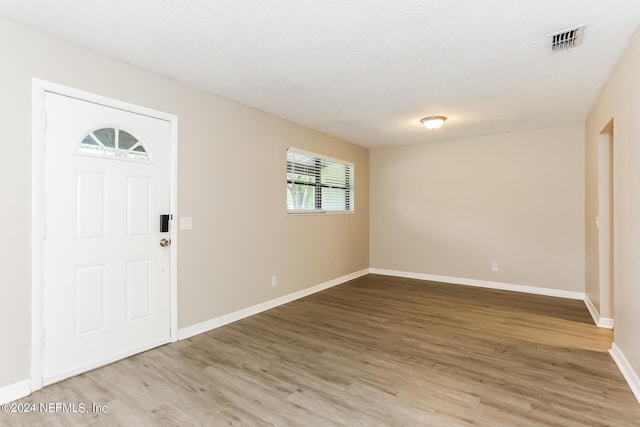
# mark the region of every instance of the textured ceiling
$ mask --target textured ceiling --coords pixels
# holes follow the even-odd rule
[[[350,141],[369,147],[422,142],[583,122],[612,69],[640,22],[640,0],[348,0],[182,0],[0,0],[0,16],[130,63]],[[583,45],[565,52],[550,53],[548,34],[586,23]],[[420,117],[443,114],[450,118],[442,129],[429,132],[419,124]]]

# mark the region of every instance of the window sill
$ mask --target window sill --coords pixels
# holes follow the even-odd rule
[[[330,211],[322,210],[287,210],[287,215],[344,215],[352,215],[356,212],[352,211],[342,211],[328,210]]]

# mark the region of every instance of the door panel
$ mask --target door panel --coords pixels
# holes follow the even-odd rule
[[[128,261],[126,273],[127,299],[127,321],[130,322],[147,319],[150,313],[150,299],[151,277],[151,259],[144,259],[142,260]]]
[[[150,233],[150,223],[151,217],[150,207],[152,203],[151,198],[151,177],[127,177],[127,233],[128,237],[148,237]]]
[[[104,239],[104,234],[105,226],[104,222],[106,203],[106,178],[105,174],[99,173],[76,172],[75,187],[75,219],[74,223],[75,227],[77,240]]]
[[[101,265],[77,266],[73,268],[74,273],[72,278],[73,282],[73,291],[72,295],[73,303],[74,327],[73,335],[76,337],[93,332],[99,331],[105,329],[105,267],[102,263]]]
[[[45,219],[47,232],[44,242],[44,325],[46,344],[43,350],[43,382],[47,384],[170,341],[170,250],[159,245],[160,239],[169,237],[167,233],[160,233],[159,216],[170,212],[170,122],[57,94],[46,92],[45,97],[47,127],[45,134]]]

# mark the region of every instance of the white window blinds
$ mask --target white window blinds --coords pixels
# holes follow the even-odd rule
[[[341,212],[354,212],[354,165],[350,163],[325,157],[293,148],[288,148],[287,153],[287,207],[290,212],[299,213],[321,213],[326,211]]]

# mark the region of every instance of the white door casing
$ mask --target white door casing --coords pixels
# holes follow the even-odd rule
[[[46,118],[43,135],[44,154],[34,152],[34,191],[38,186],[35,178],[40,174],[41,199],[34,194],[34,200],[41,200],[42,214],[40,246],[33,251],[34,284],[33,289],[32,390],[51,383],[176,339],[176,295],[175,246],[160,247],[161,238],[176,240],[174,226],[167,234],[159,231],[159,215],[175,212],[175,173],[176,117],[85,94],[65,88],[53,91],[42,88],[39,99]],[[118,143],[106,143],[106,149],[99,145],[110,137],[120,135],[121,144],[130,150],[117,153]],[[38,227],[36,211],[38,207],[34,204],[34,235]],[[96,141],[95,147],[80,142],[89,134],[88,144]],[[36,160],[40,160],[43,171],[36,172]],[[34,131],[38,120],[34,113]],[[39,87],[48,85],[38,81]]]

